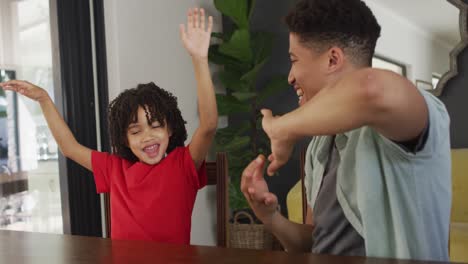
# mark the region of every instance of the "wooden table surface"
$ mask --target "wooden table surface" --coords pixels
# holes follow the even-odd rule
[[[0,230],[0,263],[12,263],[16,264],[25,263],[46,263],[50,264],[61,263],[73,264],[78,263],[240,263],[244,264],[253,263],[257,264],[264,263],[288,263],[299,264],[304,263],[341,264],[345,263],[354,264],[379,264],[442,263],[440,262],[425,262],[392,260],[357,257],[328,256],[308,254],[289,254],[285,252],[232,249],[202,246],[185,246],[137,241],[122,241],[90,237],[45,234]]]

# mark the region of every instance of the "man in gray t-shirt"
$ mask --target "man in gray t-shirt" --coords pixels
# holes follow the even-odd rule
[[[268,190],[262,171],[266,159],[261,155],[247,166],[242,174],[241,189],[255,214],[280,241],[287,251],[359,255],[385,257],[448,260],[448,221],[450,213],[450,160],[449,119],[446,109],[438,99],[418,89],[407,79],[392,72],[371,68],[372,57],[380,31],[380,27],[371,11],[362,0],[300,0],[285,19],[290,31],[289,48],[291,67],[288,80],[298,94],[300,108],[277,118],[268,110],[262,110],[263,118],[262,125],[271,142],[272,154],[267,158],[270,162],[266,171],[270,176],[289,159],[296,141],[305,137],[314,137],[307,152],[305,181],[309,206],[306,224],[293,223],[277,212],[278,198]],[[423,150],[412,153],[405,150],[405,142],[417,142],[428,134]],[[330,139],[334,134],[336,139],[333,145]]]

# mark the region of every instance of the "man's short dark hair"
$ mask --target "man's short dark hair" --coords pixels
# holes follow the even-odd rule
[[[361,66],[371,66],[377,40],[380,35],[381,28],[372,12],[366,4],[360,0],[300,0],[288,14],[285,19],[291,33],[296,34],[302,43],[318,51],[324,51],[334,46],[341,48],[354,64]]]

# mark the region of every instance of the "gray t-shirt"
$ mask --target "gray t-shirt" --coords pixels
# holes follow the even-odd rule
[[[365,241],[347,219],[337,199],[336,190],[337,170],[340,163],[340,156],[333,137],[332,145],[319,192],[313,210],[313,220],[314,230],[312,235],[313,239],[312,253],[351,256],[366,256]],[[413,140],[406,142],[395,142],[406,151],[415,153],[423,148],[428,136],[429,123],[420,136]]]
[[[324,175],[322,181],[322,185],[318,194],[313,213],[313,220],[314,228],[313,235],[312,253],[318,254],[344,255],[349,256],[366,256],[364,239],[359,234],[352,226],[346,218],[342,209],[337,199],[336,190],[337,169],[340,162],[340,156],[335,144],[332,144],[332,148]]]

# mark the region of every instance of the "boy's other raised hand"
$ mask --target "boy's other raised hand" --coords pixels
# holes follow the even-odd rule
[[[43,89],[37,86],[26,81],[15,80],[11,80],[6,82],[0,83],[0,88],[1,86],[4,90],[8,90],[16,92],[29,98],[36,101],[40,102],[47,99],[49,97],[48,96],[47,92]]]
[[[206,18],[205,16],[205,12],[203,8],[190,8],[187,14],[187,25],[181,24],[180,27],[180,33],[181,39],[185,48],[193,58],[199,59],[200,58],[204,59],[208,57],[208,51],[210,43],[212,28],[213,24],[213,20],[212,16],[209,16],[207,26],[205,22]]]

